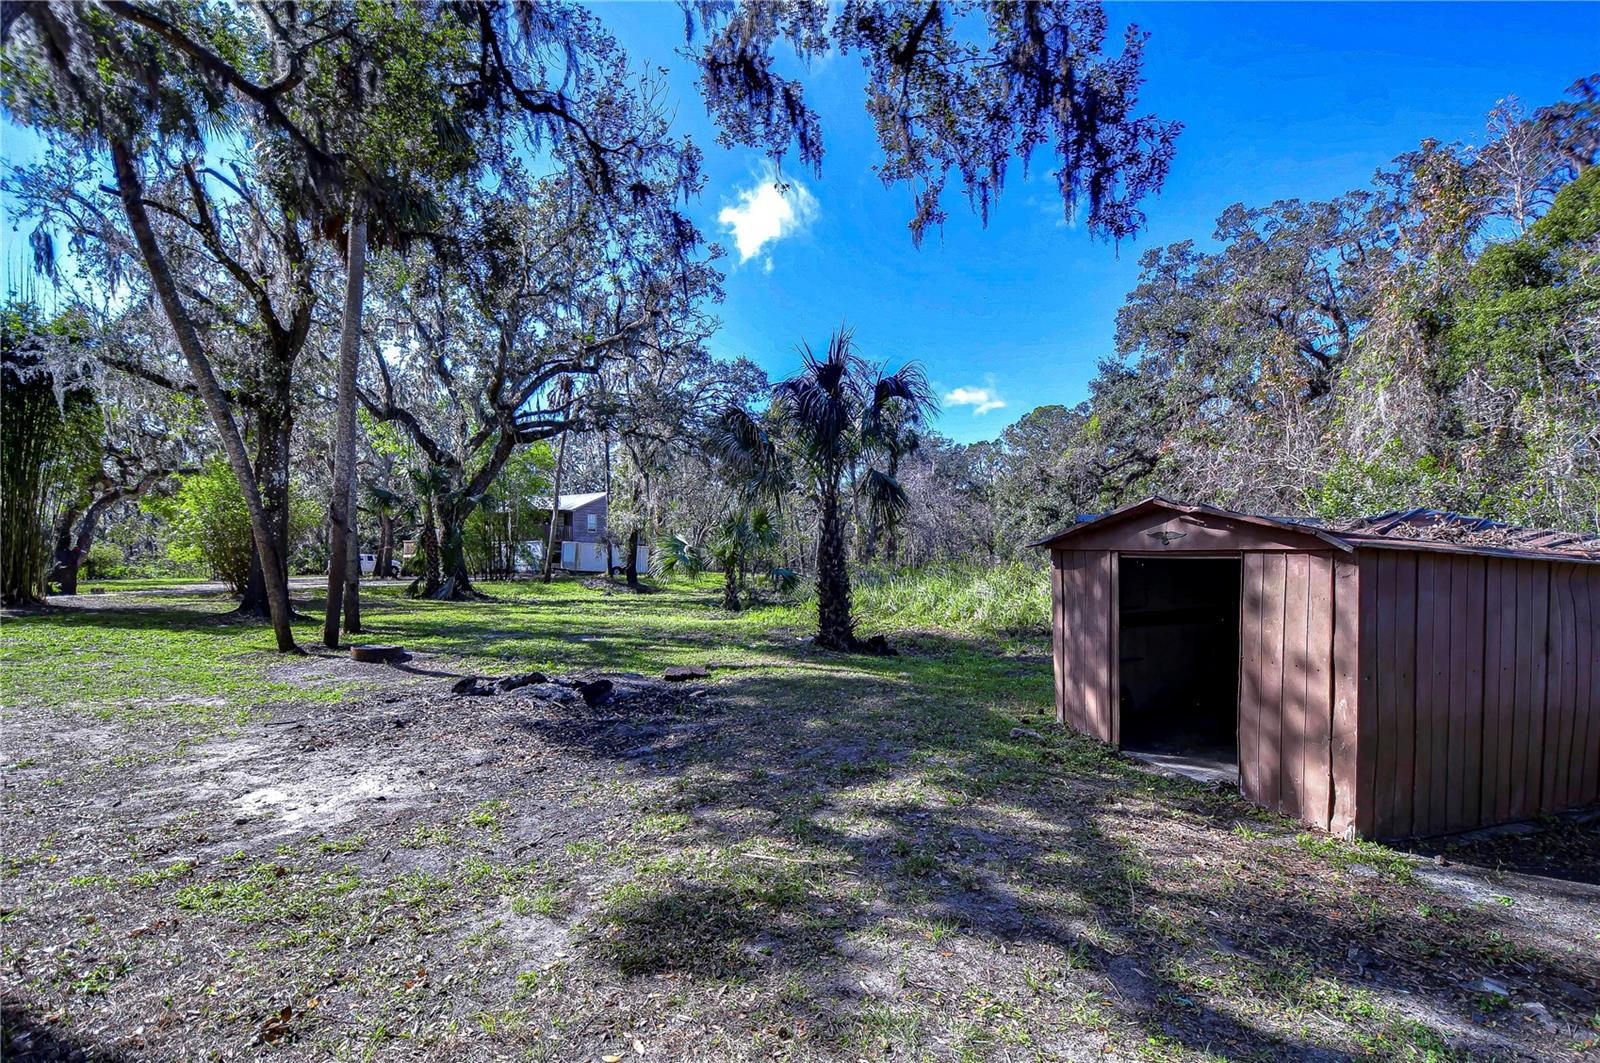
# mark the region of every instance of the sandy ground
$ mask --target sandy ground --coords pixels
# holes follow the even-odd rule
[[[310,684],[359,679],[366,687],[337,705],[279,707],[267,717],[197,739],[185,725],[98,723],[14,705],[4,711],[4,992],[8,1059],[848,1059],[1395,1058],[1441,1035],[1434,1058],[1595,1059],[1600,842],[1591,823],[1440,847],[1392,865],[1311,852],[1296,831],[1267,823],[1225,792],[1137,775],[1060,734],[1002,771],[973,758],[977,734],[931,749],[896,721],[904,684],[865,683],[824,707],[787,677],[724,675],[677,686],[625,675],[598,705],[555,683],[484,698],[451,694],[460,667],[425,656],[396,669],[315,656],[280,665],[275,678]]]

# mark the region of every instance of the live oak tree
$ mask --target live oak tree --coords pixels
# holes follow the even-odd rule
[[[578,165],[601,186],[611,187],[626,143],[602,143],[590,134],[545,57],[583,55],[595,35],[593,19],[576,6],[557,4],[515,10],[509,5],[263,5],[248,12],[110,2],[93,8],[67,3],[23,5],[5,14],[4,104],[11,118],[75,142],[85,154],[107,157],[135,247],[244,494],[265,575],[269,608],[280,649],[294,649],[285,573],[232,399],[217,375],[192,303],[174,275],[173,257],[157,228],[146,191],[162,179],[163,168],[201,156],[217,131],[233,132],[276,162],[280,196],[348,245],[349,222],[364,208],[402,235],[413,229],[407,214],[426,216],[427,199],[415,193],[394,158],[435,165],[428,148],[394,132],[419,130],[451,148],[479,142],[467,132],[474,120],[516,127],[496,144],[538,149],[552,136],[569,133],[590,149]],[[396,106],[361,108],[368,91]],[[432,73],[453,61],[459,76],[432,79]],[[356,111],[363,116],[354,129],[340,125],[339,117]],[[458,48],[430,47],[451,33]],[[402,94],[388,91],[395,83],[412,87]]]
[[[642,334],[628,357],[612,359],[591,384],[585,402],[585,424],[619,452],[606,488],[613,495],[607,514],[608,531],[623,538],[625,580],[632,589],[639,586],[638,554],[640,543],[654,541],[669,490],[688,490],[697,480],[693,469],[715,431],[716,418],[730,406],[742,407],[766,388],[766,376],[748,359],[722,360],[711,357],[702,344],[712,324],[694,315],[685,320],[658,319],[655,327]]]
[[[1104,360],[1080,407],[1036,409],[1003,433],[994,483],[995,518],[1016,529],[1002,537],[1013,550],[1086,514],[1155,492],[1265,512],[1314,513],[1332,519],[1421,505],[1499,516],[1542,527],[1600,527],[1600,377],[1594,364],[1600,305],[1597,264],[1594,81],[1583,80],[1572,103],[1537,109],[1529,119],[1501,107],[1491,121],[1491,140],[1474,148],[1428,140],[1380,171],[1370,186],[1322,203],[1288,200],[1263,208],[1231,207],[1219,221],[1214,251],[1180,243],[1146,253],[1142,274],[1118,317],[1118,357]]]
[[[779,72],[774,51],[785,46],[806,63],[832,53],[859,58],[865,77],[865,106],[875,126],[883,158],[875,170],[886,184],[906,184],[914,192],[910,232],[916,243],[946,219],[943,194],[953,174],[969,201],[985,220],[1013,165],[1029,166],[1035,153],[1046,154],[1068,220],[1081,212],[1091,233],[1114,240],[1132,235],[1144,226],[1139,202],[1161,188],[1181,126],[1137,111],[1145,34],[1130,25],[1118,54],[1106,52],[1107,19],[1099,3],[1069,2],[1016,3],[1003,0],[850,0],[840,5],[758,0],[696,0],[686,5],[686,23],[704,97],[724,144],[759,148],[778,161],[793,151],[804,165],[819,169],[824,156],[823,131],[800,82]]]
[[[54,548],[49,583],[58,584],[63,594],[76,594],[80,567],[89,556],[104,518],[117,507],[138,502],[154,489],[168,485],[173,477],[198,471],[205,439],[203,412],[192,398],[154,386],[114,369],[103,368],[108,356],[101,354],[102,369],[95,382],[94,459],[64,492],[62,505],[55,517]],[[120,346],[124,337],[102,337],[101,348]]]
[[[257,25],[211,9],[153,9],[131,3],[110,3],[94,8],[66,3],[40,3],[9,12],[5,28],[5,107],[9,115],[100,161],[106,158],[134,248],[244,496],[279,650],[294,650],[285,564],[246,446],[235,403],[218,376],[193,291],[185,291],[150,192],[181,178],[194,200],[194,214],[179,223],[201,232],[215,223],[199,173],[209,130],[230,130],[252,122],[260,150],[285,153],[276,172],[296,190],[282,198],[304,208],[306,190],[322,195],[337,175],[337,161],[289,116],[291,100],[332,46],[341,14],[337,10],[265,12]],[[243,284],[249,271],[241,269],[233,278]]]
[[[376,420],[397,424],[448,483],[435,502],[442,533],[443,583],[432,593],[443,598],[472,596],[461,539],[465,521],[518,447],[557,436],[577,425],[578,396],[562,390],[563,381],[591,378],[613,357],[624,357],[647,337],[671,330],[668,322],[684,318],[715,282],[715,274],[693,254],[699,237],[678,213],[655,206],[670,200],[679,172],[658,174],[661,186],[646,189],[637,209],[594,195],[585,183],[561,174],[534,181],[510,166],[494,191],[478,190],[465,197],[450,222],[451,240],[437,241],[435,253],[382,278],[387,334],[371,348],[376,375],[361,391],[362,403]]]

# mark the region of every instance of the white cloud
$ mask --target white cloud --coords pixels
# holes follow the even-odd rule
[[[815,219],[819,210],[817,200],[804,185],[792,179],[782,182],[770,168],[757,183],[737,192],[737,203],[723,208],[718,216],[719,223],[732,235],[742,263],[756,257],[764,248],[780,239],[803,230]]]
[[[972,406],[974,416],[980,416],[991,411],[1005,408],[1007,404],[992,386],[985,387],[958,387],[945,394],[943,402],[946,407]]]

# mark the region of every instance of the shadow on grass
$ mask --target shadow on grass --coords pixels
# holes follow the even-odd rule
[[[798,978],[816,991],[783,1006],[820,1028],[859,1020],[895,992],[844,977],[845,970],[906,967],[911,982],[960,998],[969,972],[943,970],[976,957],[1004,979],[1020,977],[1005,955],[1015,945],[1054,958],[1082,999],[1086,982],[1109,1011],[1161,1045],[1202,1053],[1302,1059],[1351,1050],[1387,1057],[1448,1054],[1440,1035],[1372,1002],[1390,989],[1455,1025],[1450,1041],[1469,1052],[1507,1054],[1462,982],[1496,976],[1577,1026],[1600,979],[1576,958],[1528,951],[1511,920],[1489,911],[1454,912],[1437,896],[1424,906],[1392,867],[1357,876],[1236,797],[1134,772],[1097,744],[1049,724],[1050,664],[1041,644],[1021,643],[1007,656],[983,641],[929,635],[899,640],[904,656],[889,660],[819,652],[792,631],[759,631],[714,610],[710,592],[642,597],[528,599],[456,605],[373,595],[366,640],[399,642],[411,649],[557,670],[651,670],[665,664],[748,651],[762,664],[725,673],[680,718],[642,721],[603,709],[581,727],[539,730],[541,741],[672,783],[670,805],[645,811],[663,818],[655,845],[599,903],[593,957],[626,979],[677,973],[708,979]],[[196,632],[228,621],[179,603],[83,611],[65,621]],[[963,937],[977,944],[946,962],[944,945]]]
[[[848,960],[883,922],[981,938],[992,954],[1017,945],[1039,946],[1104,978],[1107,1005],[1157,1043],[1194,1051],[1290,1059],[1341,1058],[1343,1053],[1446,1058],[1453,1051],[1504,1055],[1507,1044],[1464,983],[1484,974],[1512,980],[1522,995],[1582,1021],[1600,981],[1587,963],[1512,946],[1514,925],[1487,913],[1431,913],[1392,868],[1352,877],[1237,797],[1135,772],[1090,740],[1050,729],[1043,741],[1011,731],[1030,719],[994,706],[1049,700],[1048,664],[1041,658],[996,658],[961,640],[924,637],[914,652],[894,661],[833,657],[796,646],[764,645],[796,666],[780,675],[727,677],[713,688],[732,709],[710,738],[650,757],[639,769],[678,779],[676,810],[692,815],[693,834],[672,842],[721,854],[709,864],[648,865],[600,914],[611,930],[598,952],[625,977],[673,972],[747,978],[779,969],[807,979]],[[1380,1001],[1404,998],[1447,1020],[1448,1037]],[[928,981],[938,949],[902,959]],[[831,1009],[801,1006],[793,1019],[820,1023]],[[862,998],[850,983],[818,989]],[[585,740],[584,751],[605,757],[608,744]],[[841,671],[853,672],[854,690],[841,687]],[[760,885],[781,870],[781,888]]]
[[[24,1008],[9,1002],[0,1002],[0,1055],[10,1063],[53,1063],[64,1060],[84,1060],[90,1063],[119,1063],[126,1058],[123,1054],[82,1042],[65,1035]]]

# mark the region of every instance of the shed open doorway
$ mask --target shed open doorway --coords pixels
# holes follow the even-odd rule
[[[1238,782],[1238,706],[1241,561],[1236,557],[1138,557],[1124,554],[1119,563],[1120,745],[1124,750],[1158,766],[1203,781]]]

